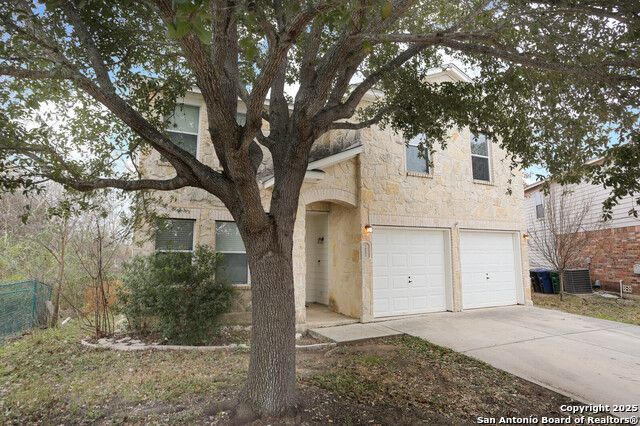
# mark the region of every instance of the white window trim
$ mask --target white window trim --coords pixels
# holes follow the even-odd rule
[[[487,147],[487,156],[477,154],[473,154],[471,150],[471,157],[486,158],[488,161],[488,168],[489,180],[477,179],[473,176],[473,164],[471,164],[472,180],[477,183],[482,183],[486,184],[489,183],[493,183],[492,162],[491,158],[492,150],[491,143],[488,137],[484,134]],[[469,147],[471,148],[471,146],[474,135],[471,131],[470,134],[470,143]]]
[[[196,159],[200,159],[201,132],[202,114],[203,109],[201,105],[191,102],[180,102],[176,104],[176,108],[181,105],[196,107],[198,108],[198,133],[172,130],[167,129],[166,132],[171,133],[194,135],[196,136],[196,146],[195,155]],[[158,163],[161,165],[170,165],[171,163],[167,161],[162,161],[162,156],[159,152]]]
[[[250,286],[251,284],[251,277],[250,270],[248,262],[248,257],[247,260],[247,283],[235,283],[231,285],[238,286]],[[245,251],[220,251],[216,249],[214,246],[215,251],[222,254],[227,254],[225,253],[234,254],[245,254],[246,257],[246,249],[245,247]],[[235,221],[231,220],[215,220],[214,223],[214,235],[215,233],[215,224],[218,222],[223,222],[234,223],[235,225]]]
[[[430,163],[431,159],[431,154],[429,150],[426,151],[427,155],[427,159],[421,158],[419,159],[424,160],[427,162],[428,173],[421,172],[409,171],[408,166],[407,153],[408,149],[407,145],[416,147],[419,146],[419,142],[413,143],[407,140],[404,146],[404,153],[405,171],[407,176],[428,177],[433,177],[433,172],[432,167]]]
[[[196,245],[196,235],[197,223],[197,219],[183,218],[167,218],[167,220],[189,220],[193,222],[192,249],[190,250],[178,250],[156,249],[154,240],[154,253],[165,253],[178,252],[191,253],[195,251]]]

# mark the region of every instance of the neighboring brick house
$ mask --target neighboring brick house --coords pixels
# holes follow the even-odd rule
[[[301,194],[294,237],[294,268],[296,299],[296,319],[299,325],[306,322],[306,303],[319,303],[338,313],[366,322],[383,317],[526,303],[530,300],[527,254],[522,237],[525,231],[522,178],[518,170],[511,174],[505,152],[482,136],[472,138],[468,129],[452,129],[446,150],[436,146],[431,168],[426,160],[419,158],[412,141],[407,148],[402,135],[374,126],[360,131],[333,131],[323,135],[315,144]],[[201,189],[185,188],[171,193],[178,199],[172,204],[182,209],[181,214],[171,213],[176,220],[172,238],[182,237],[186,250],[197,244],[209,244],[227,255],[225,276],[238,285],[242,295],[233,309],[250,311],[250,278],[243,246],[230,214],[219,200]],[[190,108],[177,119],[177,130],[200,160],[215,167],[219,165],[208,135],[204,105],[199,94],[190,92],[183,101]],[[152,178],[165,178],[173,172],[171,166],[162,162],[156,151],[139,164],[145,175]],[[260,173],[264,205],[268,206],[273,183],[270,172],[270,158],[266,155]],[[463,73],[454,68],[432,74],[432,82],[467,80]],[[362,101],[363,107],[380,95],[372,93]],[[155,249],[167,249],[160,234]],[[144,250],[154,250],[153,243],[147,243]]]
[[[586,183],[568,186],[566,195],[571,201],[567,203],[569,209],[584,208],[583,200],[590,200],[586,203],[590,208],[583,229],[589,234],[588,243],[580,255],[578,261],[570,268],[581,269],[589,269],[592,285],[599,279],[602,289],[615,292],[620,292],[620,280],[623,280],[623,288],[629,294],[640,296],[640,234],[640,219],[629,215],[630,209],[639,207],[636,203],[637,198],[626,196],[613,209],[611,219],[602,223],[602,203],[610,194],[610,189]],[[525,187],[525,207],[528,230],[535,230],[545,218],[545,203],[549,200],[541,191],[542,181]],[[529,257],[532,268],[545,268],[549,267],[533,244],[529,244]]]

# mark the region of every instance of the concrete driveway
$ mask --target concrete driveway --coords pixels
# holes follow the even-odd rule
[[[640,404],[640,327],[539,308],[524,306],[470,310],[459,313],[441,313],[376,323],[393,329],[469,355],[513,374],[589,404],[604,404],[612,406],[622,404]],[[639,416],[640,412],[630,413],[616,413],[619,417]]]

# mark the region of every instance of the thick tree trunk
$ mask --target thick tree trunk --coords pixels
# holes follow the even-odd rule
[[[270,231],[254,245],[259,247],[246,247],[251,276],[252,308],[252,329],[250,362],[246,384],[240,393],[235,411],[236,420],[246,420],[257,417],[292,415],[296,408],[295,355],[295,304],[292,256],[293,236],[293,224],[288,224],[288,230]]]

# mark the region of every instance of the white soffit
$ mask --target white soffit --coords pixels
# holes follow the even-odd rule
[[[324,177],[325,171],[320,170],[350,159],[361,153],[362,153],[362,146],[360,145],[330,156],[312,162],[308,164],[307,171],[305,174],[305,181],[310,182],[316,182],[322,180]],[[276,178],[272,177],[264,182],[264,188],[268,188],[274,185],[275,179]]]

